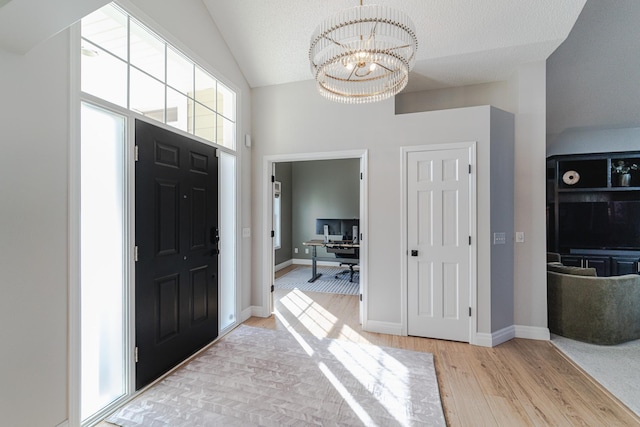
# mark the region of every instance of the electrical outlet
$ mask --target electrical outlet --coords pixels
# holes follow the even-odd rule
[[[307,248],[305,248],[305,254],[309,254],[309,249]]]
[[[504,232],[497,232],[493,234],[493,244],[495,245],[502,244],[506,244],[506,233]]]
[[[294,247],[294,253],[296,253],[297,254],[299,250],[298,250],[297,246],[295,249]]]
[[[247,238],[251,236],[251,229],[249,228],[242,228],[242,236],[243,238]]]
[[[525,241],[525,239],[524,232],[516,232],[515,235],[515,242],[518,243],[524,243]]]

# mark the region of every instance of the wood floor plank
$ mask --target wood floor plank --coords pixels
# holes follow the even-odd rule
[[[640,419],[568,360],[550,342],[520,339],[515,339],[493,348],[484,348],[462,343],[414,337],[393,336],[362,331],[358,321],[358,297],[276,289],[274,296],[275,315],[267,319],[251,318],[244,323],[253,326],[284,330],[292,330],[298,333],[433,353],[445,416],[449,426],[640,426]]]

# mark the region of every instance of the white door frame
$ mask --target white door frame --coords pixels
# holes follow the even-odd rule
[[[360,187],[360,209],[359,228],[363,237],[360,243],[360,270],[359,274],[360,280],[360,293],[362,297],[360,304],[360,319],[363,329],[366,329],[367,315],[366,305],[367,301],[368,241],[368,175],[367,171],[368,157],[368,150],[352,150],[328,152],[270,155],[264,156],[263,163],[263,228],[262,246],[263,250],[262,281],[262,317],[269,317],[273,311],[273,305],[271,289],[274,279],[274,252],[272,240],[270,233],[272,229],[273,219],[273,203],[271,179],[274,163],[321,160],[333,160],[353,158],[360,159],[360,170],[361,174]]]
[[[469,231],[471,238],[469,268],[470,282],[469,297],[469,307],[471,307],[471,315],[469,319],[469,344],[477,344],[477,216],[476,141],[468,142],[437,144],[405,147],[401,147],[401,266],[401,335],[408,336],[408,263],[409,259],[407,242],[408,224],[407,200],[408,178],[407,174],[409,153],[453,149],[468,149],[471,172],[469,176]]]

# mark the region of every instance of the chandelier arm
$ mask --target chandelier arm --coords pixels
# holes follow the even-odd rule
[[[375,64],[378,66],[385,69],[390,72],[392,72],[396,71],[376,61],[371,62]]]
[[[324,35],[321,37],[333,43],[342,48],[346,49],[344,45],[333,39],[332,38],[327,36],[328,35]]]
[[[387,51],[402,49],[408,48],[412,46],[413,45],[406,44],[408,45],[399,46],[395,46],[385,49]]]
[[[351,81],[351,79],[356,71],[357,67],[354,67],[351,71],[349,75],[346,80],[349,81]],[[356,75],[357,77],[357,74]]]

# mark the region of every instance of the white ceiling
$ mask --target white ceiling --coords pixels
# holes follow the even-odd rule
[[[374,3],[395,8],[408,14],[415,23],[419,44],[416,64],[410,76],[407,92],[506,80],[520,64],[544,60],[565,40],[587,0],[380,0],[376,2],[367,0],[365,5]],[[203,0],[216,24],[224,37],[251,87],[259,87],[312,79],[308,58],[309,41],[314,28],[325,18],[343,9],[360,5],[358,0]]]

